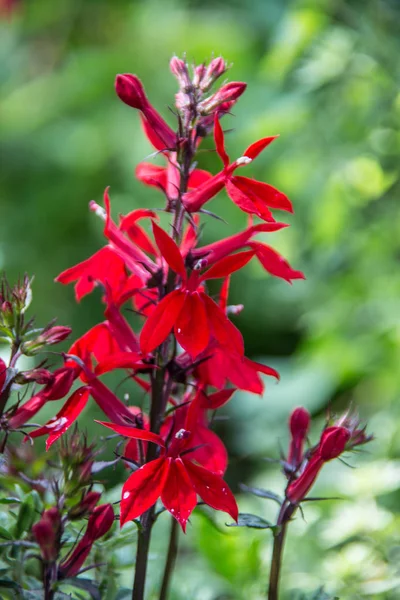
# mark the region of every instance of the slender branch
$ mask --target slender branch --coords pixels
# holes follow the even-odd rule
[[[164,571],[161,589],[159,597],[159,600],[167,600],[169,588],[177,556],[178,550],[178,535],[179,531],[178,527],[178,523],[175,518],[172,517],[170,535],[167,558],[165,566]]]
[[[267,595],[268,600],[279,600],[279,589],[280,577],[285,539],[287,530],[287,526],[297,507],[285,501],[282,506],[278,517],[276,533],[274,535],[273,548]]]

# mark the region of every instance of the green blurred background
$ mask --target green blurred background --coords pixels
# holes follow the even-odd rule
[[[88,257],[103,244],[100,222],[87,210],[90,199],[100,202],[105,186],[110,185],[114,216],[140,206],[160,206],[163,197],[135,181],[133,167],[153,150],[142,134],[137,114],[118,100],[112,87],[116,72],[134,72],[141,77],[151,100],[168,120],[176,86],[167,64],[173,53],[200,62],[220,53],[233,64],[229,79],[248,81],[248,90],[235,108],[235,117],[224,117],[224,128],[234,128],[226,143],[233,158],[255,139],[280,132],[280,137],[245,173],[270,183],[286,192],[295,205],[295,215],[277,214],[292,227],[267,238],[308,278],[291,286],[267,276],[255,263],[233,278],[231,302],[244,303],[245,309],[236,322],[245,336],[247,354],[279,368],[283,380],[277,385],[268,379],[264,399],[238,393],[224,414],[232,418],[218,425],[232,456],[228,479],[234,489],[241,480],[280,491],[284,483],[277,467],[264,461],[263,456],[277,457],[287,442],[286,421],[291,408],[303,403],[316,418],[315,440],[328,407],[337,413],[354,403],[376,439],[365,454],[349,458],[355,472],[338,463],[328,466],[316,490],[317,495],[341,496],[342,500],[308,504],[289,535],[283,578],[286,599],[299,599],[324,584],[330,596],[395,600],[400,597],[400,459],[399,351],[400,347],[400,213],[398,209],[400,138],[399,52],[400,8],[399,0],[251,0],[144,0],[19,0],[11,17],[2,21],[0,37],[1,117],[1,174],[0,265],[12,280],[25,271],[35,275],[33,311],[42,325],[57,315],[59,323],[73,326],[76,337],[103,318],[98,293],[75,305],[72,289],[53,283],[54,277],[65,268]],[[268,571],[270,539],[267,532],[243,530],[217,532],[201,514],[196,515],[183,544],[171,599],[223,600],[261,597]],[[226,219],[227,225],[208,219],[205,231],[207,241],[233,233],[246,224],[243,214],[222,194],[208,206]],[[159,553],[164,549],[166,518],[155,535],[150,586],[158,587]],[[273,518],[275,507],[241,494],[240,509]],[[214,153],[202,153],[199,165],[215,172],[220,168]],[[124,551],[114,561],[129,564],[131,557]]]

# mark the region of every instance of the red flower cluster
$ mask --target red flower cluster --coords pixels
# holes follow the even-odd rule
[[[109,419],[107,426],[129,440],[125,456],[136,468],[124,485],[121,506],[121,525],[151,509],[159,497],[167,510],[176,518],[184,529],[199,496],[208,505],[237,517],[237,508],[233,495],[222,478],[227,465],[227,455],[223,443],[210,428],[209,413],[227,402],[236,388],[260,394],[264,391],[260,373],[279,378],[276,371],[245,356],[242,335],[229,317],[242,309],[228,305],[230,275],[245,267],[255,257],[268,274],[289,281],[304,277],[270,246],[256,238],[287,226],[275,220],[271,210],[293,211],[289,199],[269,184],[235,174],[238,169],[252,162],[277,136],[264,137],[251,145],[232,163],[226,153],[220,119],[230,111],[247,86],[240,82],[228,83],[208,95],[213,84],[227,70],[223,58],[214,59],[210,64],[196,66],[191,74],[185,61],[173,58],[170,68],[180,84],[176,102],[179,120],[175,129],[170,127],[148,100],[141,81],[133,74],[117,75],[116,92],[124,103],[140,112],[144,131],[149,141],[167,162],[165,167],[142,162],[135,171],[139,180],[160,190],[165,196],[165,210],[172,215],[173,222],[169,234],[160,226],[157,214],[149,209],[135,210],[113,222],[108,191],[104,192],[104,209],[92,201],[89,208],[104,221],[105,246],[89,258],[61,273],[56,280],[64,284],[74,283],[77,302],[96,287],[101,288],[105,305],[105,320],[91,329],[71,346],[54,382],[28,401],[14,418],[13,426],[22,425],[43,403],[66,394],[75,380],[80,379],[83,385],[72,393],[57,415],[42,427],[33,431],[31,437],[48,434],[47,447],[63,434],[78,416],[91,396]],[[250,221],[241,232],[206,245],[200,243],[200,217],[204,205],[223,189]],[[139,409],[127,406],[99,379],[105,372],[123,368],[138,385],[152,393],[148,418]],[[213,130],[217,152],[223,163],[222,171],[214,175],[195,167],[195,155],[203,137]],[[122,313],[127,302],[144,318],[141,332],[134,331]],[[210,295],[208,281],[218,279],[222,281],[218,299]],[[297,445],[292,453],[295,458],[301,451]]]

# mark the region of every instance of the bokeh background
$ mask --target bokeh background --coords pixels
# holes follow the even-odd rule
[[[60,324],[72,325],[76,337],[103,318],[99,294],[94,294],[76,306],[72,289],[52,282],[57,273],[94,253],[103,243],[100,222],[87,210],[90,199],[100,201],[105,186],[110,184],[114,213],[160,205],[161,196],[135,181],[133,167],[152,151],[141,130],[137,114],[117,100],[112,83],[117,72],[134,72],[141,77],[151,100],[168,120],[176,86],[167,64],[173,53],[200,62],[220,53],[233,64],[229,78],[248,82],[248,90],[235,108],[235,117],[224,117],[224,128],[232,129],[226,145],[234,158],[253,140],[279,132],[281,137],[246,172],[285,191],[296,207],[290,228],[270,236],[271,243],[308,277],[291,285],[270,278],[254,263],[232,279],[232,302],[246,305],[236,322],[244,333],[247,354],[278,368],[282,379],[278,386],[268,379],[264,398],[238,393],[224,413],[229,418],[218,425],[232,456],[228,480],[236,490],[240,481],[280,491],[284,483],[277,466],[263,459],[277,458],[287,442],[286,421],[292,407],[305,404],[315,418],[314,441],[328,409],[338,413],[353,403],[376,437],[365,453],[349,458],[356,471],[338,462],[329,465],[315,490],[316,495],[339,496],[340,500],[309,503],[289,533],[283,577],[284,599],[300,599],[324,584],[328,598],[394,600],[400,597],[400,403],[400,214],[399,210],[400,98],[399,88],[400,4],[397,0],[145,0],[22,0],[10,2],[12,13],[1,21],[0,46],[1,99],[0,266],[12,280],[24,272],[35,274],[33,311],[41,325],[57,315]],[[183,542],[171,599],[224,600],[261,597],[268,573],[270,541],[267,531],[225,529],[226,517],[218,518],[219,530],[199,511]],[[243,214],[222,194],[209,207],[227,221],[224,225],[209,218],[204,233],[209,241],[236,231],[246,223]],[[161,521],[153,543],[150,589],[157,589],[161,553],[165,549],[167,520]],[[130,551],[117,549],[111,563],[118,587],[131,582]],[[276,508],[267,501],[239,495],[242,512],[257,512],[272,520]],[[213,152],[200,154],[200,165],[215,172],[220,168]],[[110,476],[109,487],[120,484],[124,473],[118,470]],[[86,413],[81,426],[93,421]],[[118,487],[109,493],[118,497]]]

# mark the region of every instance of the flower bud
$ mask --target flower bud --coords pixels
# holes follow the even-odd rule
[[[90,552],[95,541],[107,533],[114,521],[114,512],[111,504],[106,504],[96,507],[89,519],[86,531],[68,559],[61,564],[59,570],[59,574],[60,578],[72,577],[76,575],[80,570]]]
[[[203,115],[207,115],[214,111],[223,103],[237,100],[244,92],[247,86],[244,82],[230,82],[223,86],[214,94],[210,97],[206,99],[199,105],[200,113]]]
[[[23,344],[22,350],[25,355],[32,356],[38,353],[46,346],[56,344],[66,339],[71,333],[71,328],[63,326],[51,326],[46,328],[45,328],[37,338],[28,341]]]
[[[15,323],[13,308],[11,302],[7,301],[3,301],[1,305],[1,310],[0,308],[1,315],[1,319],[4,325],[11,328],[14,326],[14,321]]]
[[[53,372],[54,377],[53,381],[42,391],[44,397],[48,400],[57,400],[63,398],[70,390],[74,381],[75,377],[75,373],[73,369],[69,367],[62,367]]]
[[[46,385],[51,384],[54,380],[54,374],[46,369],[42,368],[38,368],[36,369],[32,369],[28,371],[23,372],[19,372],[14,379],[15,383],[20,385],[24,385],[29,383],[34,382],[40,385]]]
[[[205,64],[201,64],[201,65],[196,66],[194,71],[193,84],[196,87],[200,87],[203,78],[206,72],[206,68]]]
[[[122,101],[127,105],[142,111],[148,102],[144,90],[143,86],[140,80],[136,75],[130,74],[120,74],[116,76],[115,87],[117,94]]]
[[[1,393],[6,382],[7,372],[7,367],[5,362],[0,358],[0,393]]]
[[[59,552],[60,531],[61,521],[60,513],[56,507],[52,507],[51,509],[44,511],[39,522],[32,526],[32,532],[36,540],[39,545],[41,554],[44,561],[49,562],[53,562],[57,559]]]
[[[180,86],[183,90],[185,90],[191,87],[191,82],[186,62],[176,57],[173,57],[170,62],[170,69],[172,73],[177,79]]]
[[[291,434],[291,440],[288,453],[287,464],[291,467],[291,471],[297,470],[301,463],[303,458],[303,445],[307,435],[310,423],[310,416],[307,410],[302,407],[299,407],[294,410],[291,415],[289,421],[289,426]]]
[[[128,74],[125,74],[116,76],[115,87],[116,91],[121,100],[128,105],[141,111],[147,122],[147,124],[159,140],[164,144],[166,148],[171,149],[175,148],[176,144],[176,135],[150,103],[146,97],[142,83],[136,75]]]
[[[68,517],[72,520],[81,518],[94,510],[97,504],[101,497],[101,492],[91,491],[85,494],[85,495],[79,503],[70,509],[68,513]]]
[[[222,74],[226,72],[227,68],[226,62],[221,56],[212,60],[208,66],[205,72],[200,84],[200,88],[205,92],[209,90],[214,83]]]
[[[322,434],[318,450],[323,460],[328,461],[338,457],[338,456],[344,452],[347,443],[350,438],[350,433],[346,428],[333,426],[326,429]]]

